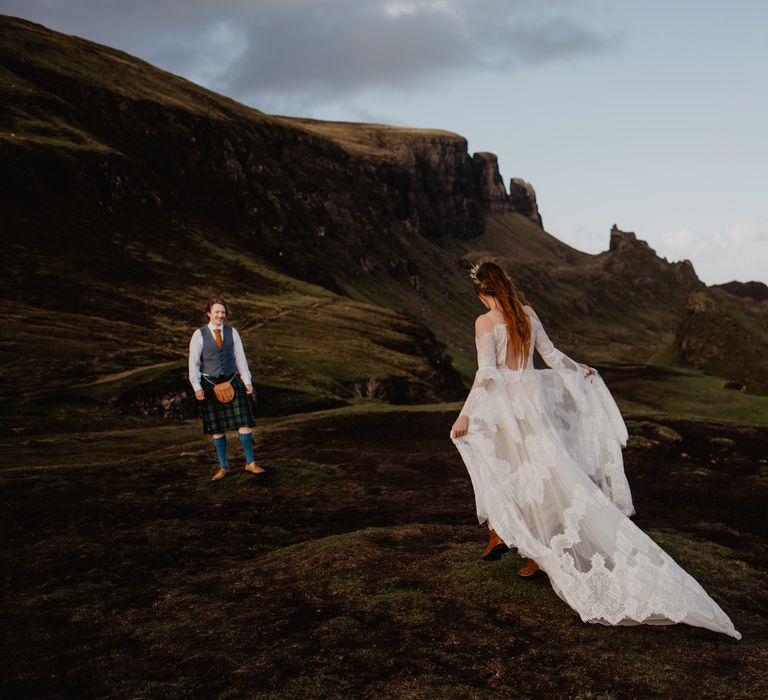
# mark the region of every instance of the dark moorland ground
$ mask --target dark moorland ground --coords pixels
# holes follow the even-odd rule
[[[638,512],[635,520],[696,577],[729,614],[744,637],[742,641],[688,626],[613,628],[583,624],[543,580],[524,582],[514,574],[521,560],[511,553],[495,564],[478,561],[485,533],[476,523],[470,481],[447,435],[455,411],[443,406],[402,409],[373,404],[261,421],[258,432],[260,454],[270,473],[258,478],[237,470],[221,483],[211,484],[211,451],[196,422],[170,423],[108,432],[21,436],[1,441],[3,698],[105,697],[406,698],[620,698],[679,697],[757,698],[768,695],[765,498],[767,429],[655,416],[632,415],[626,461]],[[240,460],[239,447],[232,441],[233,464]]]
[[[766,494],[768,487],[768,306],[759,283],[707,289],[688,262],[670,263],[632,233],[612,228],[606,252],[588,256],[543,230],[534,199],[507,196],[493,154],[468,154],[466,140],[456,134],[365,124],[340,124],[270,116],[217,95],[114,50],[13,18],[0,17],[0,196],[9,265],[0,278],[0,316],[13,331],[0,344],[0,640],[0,698],[757,698],[768,697]],[[696,577],[734,620],[743,641],[684,626],[619,628],[584,625],[544,581],[522,582],[514,553],[493,564],[478,561],[486,533],[476,523],[471,485],[447,432],[476,367],[471,325],[480,308],[465,269],[482,259],[496,259],[512,273],[560,349],[599,368],[626,417],[631,437],[625,456],[641,525]],[[269,473],[258,478],[240,471],[212,485],[212,449],[191,415],[185,351],[191,331],[202,322],[201,300],[225,292],[259,386],[258,448]],[[225,291],[219,277],[209,270],[228,270]]]

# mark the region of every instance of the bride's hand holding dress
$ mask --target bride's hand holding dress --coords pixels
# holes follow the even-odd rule
[[[468,426],[468,419],[466,415],[460,415],[454,423],[451,430],[451,438],[458,438],[462,437],[467,434]]]

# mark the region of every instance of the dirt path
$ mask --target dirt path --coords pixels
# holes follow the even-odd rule
[[[268,323],[291,314],[297,309],[292,308],[279,311],[276,315],[266,317],[262,320],[250,326],[243,329],[242,333],[247,333],[264,326]],[[318,301],[306,308],[313,309],[317,309],[318,307],[337,303],[336,299],[325,301]]]
[[[74,386],[80,388],[117,381],[148,370],[169,366],[176,364],[180,360],[173,360],[164,362],[141,366],[119,372],[101,376],[94,380]],[[240,333],[247,333],[262,327],[271,322],[291,314],[296,310],[292,308],[281,310],[277,313],[243,329]],[[315,309],[321,306],[336,303],[336,299],[328,301],[319,301],[306,308]]]
[[[148,370],[177,364],[178,360],[174,360],[148,365],[144,365],[127,370],[102,376],[93,381],[74,386],[77,388],[86,387],[120,380],[141,372]]]
[[[293,312],[293,309],[285,309],[272,316],[266,317],[261,321],[257,322],[257,323],[243,329],[242,333],[247,333],[264,326],[268,323],[283,317],[289,315]]]

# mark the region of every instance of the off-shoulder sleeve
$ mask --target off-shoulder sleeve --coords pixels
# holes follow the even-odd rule
[[[475,327],[475,338],[478,369],[475,376],[472,387],[460,415],[469,415],[477,408],[478,402],[497,371],[496,346],[493,323],[486,317],[481,316],[477,321]]]
[[[496,351],[496,345],[493,330],[493,325],[491,328],[481,333],[475,340],[476,344],[478,369],[491,368],[496,368],[497,364]]]
[[[555,347],[547,335],[541,322],[535,312],[528,306],[528,312],[535,321],[533,325],[534,333],[534,346],[548,366],[559,373],[580,410],[586,409],[588,403],[586,394],[587,384],[584,372],[580,365]]]
[[[537,322],[535,325],[536,330],[534,339],[535,347],[546,364],[551,368],[559,370],[564,370],[578,372],[580,368],[578,364],[562,352],[556,348],[548,336],[536,314],[531,309],[530,314]]]

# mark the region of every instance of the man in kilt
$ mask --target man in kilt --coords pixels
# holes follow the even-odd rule
[[[219,469],[211,481],[216,481],[225,477],[229,472],[227,453],[226,431],[237,429],[245,457],[245,469],[255,475],[266,471],[255,463],[252,427],[255,423],[249,397],[253,392],[252,381],[240,336],[236,330],[224,322],[228,314],[228,304],[223,298],[211,298],[205,311],[210,323],[194,331],[189,348],[189,379],[201,408],[204,432],[211,435],[219,463]],[[229,402],[223,403],[215,396],[214,385],[230,382],[235,395]]]

